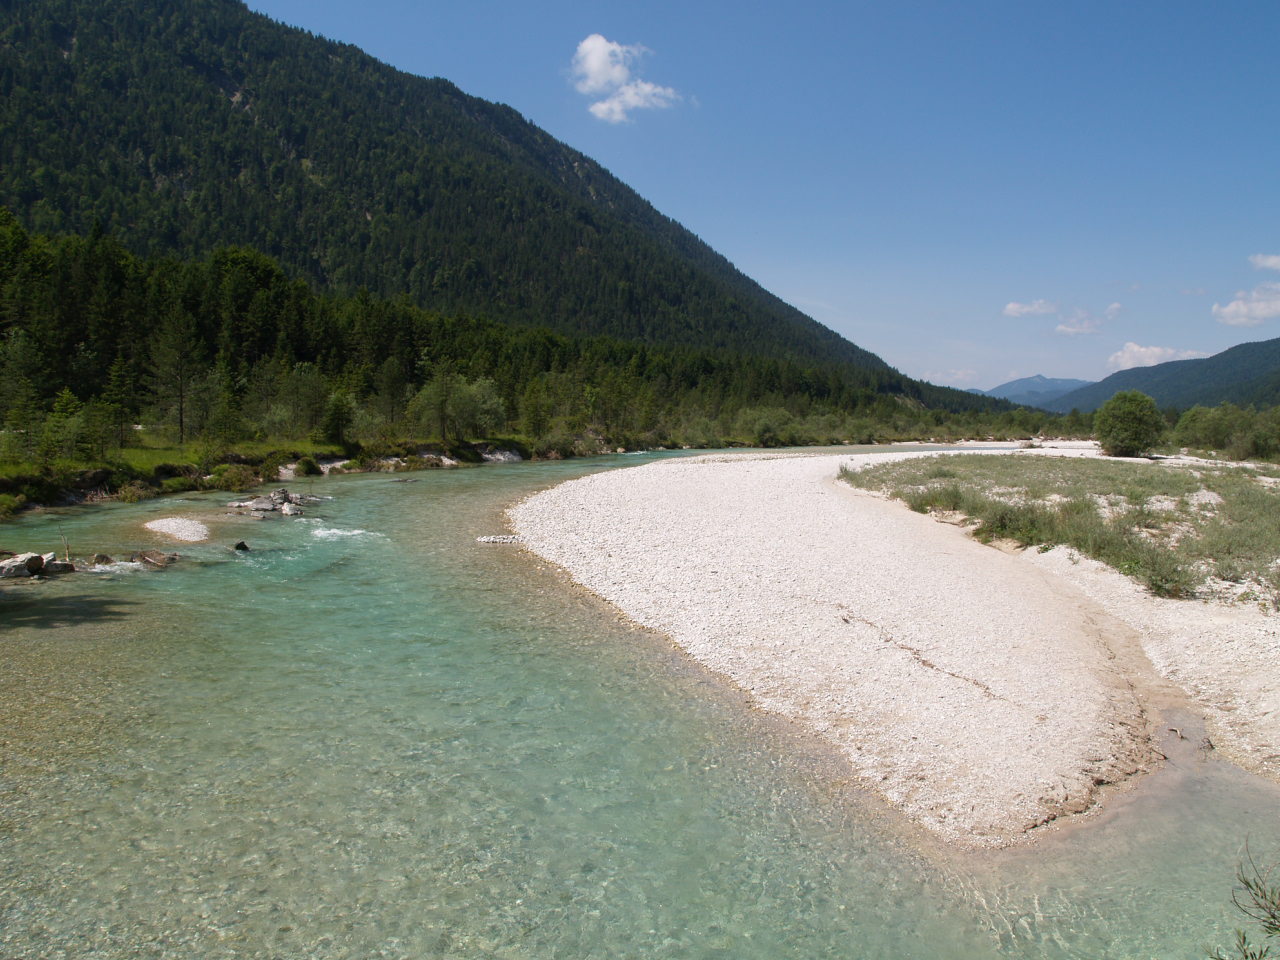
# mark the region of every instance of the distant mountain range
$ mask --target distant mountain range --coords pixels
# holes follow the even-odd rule
[[[1013,380],[986,391],[974,390],[973,392],[988,396],[1006,399],[1015,403],[1033,407],[1046,408],[1051,401],[1067,393],[1089,385],[1091,381],[1072,379],[1058,379],[1048,378],[1041,375],[1034,376]]]
[[[143,256],[203,257],[225,245],[252,245],[322,291],[398,298],[440,313],[471,315],[570,334],[783,360],[854,375],[869,391],[947,409],[999,409],[999,402],[912,380],[765,290],[681,225],[665,216],[594,161],[550,136],[508,107],[469,96],[447,81],[404,74],[355,48],[277,23],[231,0],[0,0],[0,201],[30,230],[46,234],[107,232]]]
[[[1063,394],[1048,402],[1040,405],[1052,411],[1065,413],[1075,409],[1085,412],[1096,409],[1118,391],[1134,389],[1150,395],[1163,407],[1189,408],[1196,405],[1213,406],[1226,401],[1242,405],[1272,406],[1280,403],[1280,338],[1265,341],[1241,344],[1208,358],[1175,361],[1123,370],[1100,381]]]

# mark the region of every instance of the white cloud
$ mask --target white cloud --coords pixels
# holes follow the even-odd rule
[[[1249,261],[1256,269],[1264,269],[1280,271],[1280,255],[1255,254],[1249,257]]]
[[[1178,350],[1173,348],[1157,346],[1142,346],[1133,342],[1126,342],[1122,349],[1111,355],[1107,362],[1110,368],[1117,371],[1135,367],[1148,366],[1175,360],[1203,358],[1209,355],[1203,352],[1192,350]]]
[[[1070,317],[1066,318],[1054,328],[1056,333],[1070,336],[1096,333],[1101,321],[1086,310],[1077,308]],[[1108,308],[1108,316],[1111,317],[1111,308]]]
[[[611,41],[599,34],[591,34],[579,44],[573,59],[572,68],[576,89],[583,94],[603,97],[590,105],[589,110],[595,117],[610,123],[620,123],[629,120],[629,111],[641,109],[660,109],[672,106],[682,98],[674,88],[660,86],[633,76],[632,67],[648,50],[640,45],[624,45]]]
[[[1123,309],[1122,304],[1118,302],[1113,302],[1108,306],[1104,312],[1104,315],[1107,320],[1112,320],[1116,318]]]
[[[1029,303],[1010,302],[1004,307],[1002,312],[1004,316],[1018,318],[1026,316],[1051,314],[1057,312],[1057,304],[1042,299],[1038,299]]]
[[[1213,316],[1221,323],[1233,326],[1257,326],[1270,319],[1280,317],[1280,283],[1270,282],[1261,284],[1250,291],[1241,291],[1236,294],[1236,298],[1224,306],[1216,303],[1212,307]]]

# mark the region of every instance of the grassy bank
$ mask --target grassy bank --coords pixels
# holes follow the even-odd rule
[[[1155,595],[1173,597],[1222,596],[1280,607],[1280,471],[1269,468],[1190,466],[1145,461],[1132,463],[1074,458],[968,455],[912,459],[840,474],[854,486],[888,493],[919,512],[957,515],[982,541],[1009,540],[1028,547],[1067,545],[1143,582]]]

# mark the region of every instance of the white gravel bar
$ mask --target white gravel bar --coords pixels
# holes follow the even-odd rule
[[[1102,785],[1121,781],[1155,764],[1150,721],[1136,673],[1155,674],[1141,652],[1135,631],[1052,570],[970,540],[963,531],[837,481],[838,468],[905,455],[725,456],[668,461],[587,476],[534,495],[509,510],[511,525],[527,546],[641,624],[665,633],[697,660],[749,691],[760,708],[795,719],[827,739],[846,756],[855,773],[913,819],[948,840],[981,845],[1005,845],[1045,822],[1093,807]]]
[[[168,517],[150,521],[144,524],[145,528],[154,532],[161,533],[180,541],[189,542],[199,542],[207,540],[210,536],[208,528],[201,522],[187,518]]]

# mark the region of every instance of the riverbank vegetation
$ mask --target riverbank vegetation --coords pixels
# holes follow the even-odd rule
[[[352,469],[481,459],[482,449],[500,446],[534,457],[560,457],[659,447],[788,446],[975,438],[1085,437],[1094,429],[1091,415],[1058,415],[918,383],[889,369],[562,333],[422,309],[407,300],[319,294],[254,249],[227,247],[198,262],[140,258],[107,234],[51,237],[28,233],[9,213],[0,212],[0,519],[25,505],[142,490],[170,491],[247,475],[243,470],[214,474],[220,464],[241,464],[266,483],[276,479],[278,467],[304,456],[349,461]],[[1175,441],[1237,453],[1280,453],[1280,415],[1226,406],[1165,415]]]
[[[966,455],[913,459],[840,474],[851,485],[890,494],[919,512],[950,515],[971,527],[974,536],[984,541],[1009,540],[1026,547],[1069,546],[1138,579],[1157,595],[1175,597],[1214,595],[1280,606],[1280,470],[1218,466],[1177,466],[1158,462],[1133,464],[1083,458]]]
[[[474,441],[490,441],[531,456],[558,457],[664,446],[778,445],[883,441],[922,436],[1025,435],[1056,419],[1002,402],[921,385],[885,368],[818,362],[564,333],[424,310],[407,300],[319,294],[256,250],[229,247],[195,262],[138,258],[108,235],[49,237],[30,233],[0,210],[0,456],[0,510],[15,510],[18,496],[33,502],[138,482],[160,490],[211,475],[219,463],[246,463],[271,481],[274,466],[304,455],[350,459],[357,465],[443,453],[455,460],[477,459]]]

